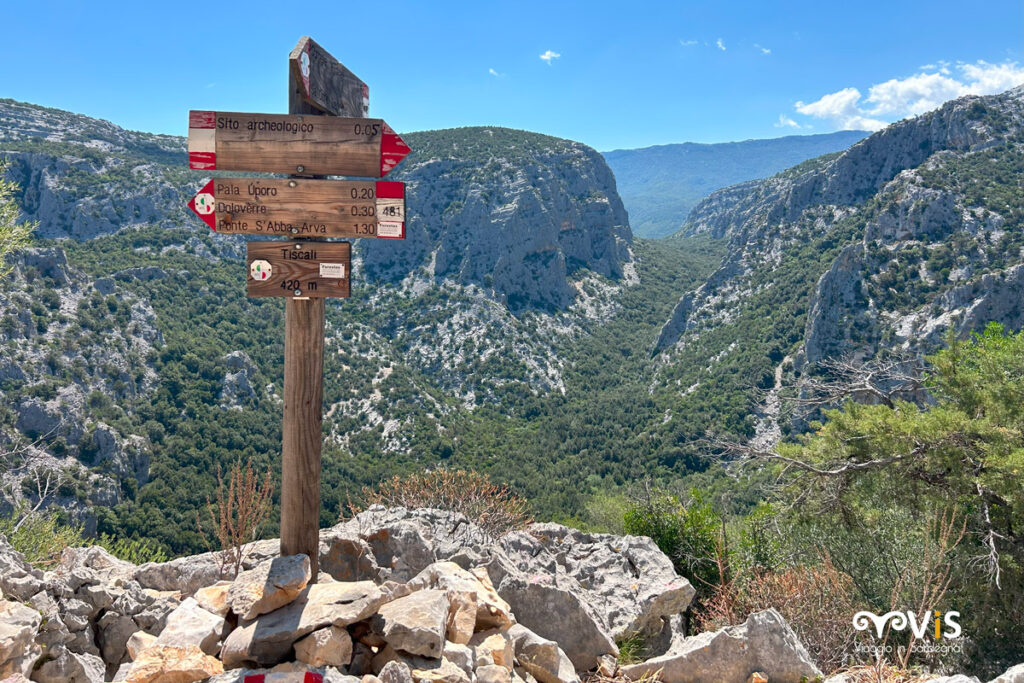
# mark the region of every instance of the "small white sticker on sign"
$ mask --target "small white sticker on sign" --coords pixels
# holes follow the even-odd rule
[[[337,263],[319,263],[319,273],[321,278],[330,278],[345,279],[345,264]]]
[[[273,269],[270,263],[265,260],[254,260],[250,265],[250,274],[253,279],[259,281],[265,281],[270,278]]]
[[[385,221],[378,221],[377,234],[378,238],[404,238],[404,223],[395,221]]]

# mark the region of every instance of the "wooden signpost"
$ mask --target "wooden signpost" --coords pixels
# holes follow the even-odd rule
[[[307,175],[344,175],[379,178],[390,172],[410,151],[408,145],[381,119],[349,118],[326,116],[263,114],[209,111],[191,111],[189,115],[188,151],[190,168],[201,170],[228,170]]]
[[[370,237],[404,239],[405,203],[405,188],[403,182],[383,181],[347,181],[270,178],[217,178],[209,181],[189,202],[188,206],[214,231],[229,234],[274,235],[285,237]]]
[[[212,178],[187,204],[211,228],[221,233],[288,237],[290,241],[247,242],[247,290],[250,297],[285,297],[284,414],[282,428],[281,555],[306,554],[310,559],[313,583],[318,575],[325,297],[350,297],[351,243],[318,241],[326,237],[405,238],[405,194],[403,182],[324,180],[323,175],[343,175],[381,179],[412,150],[382,119],[368,119],[368,87],[313,40],[303,36],[289,55],[289,111],[288,115],[198,111],[189,112],[189,168],[291,174],[288,178]]]

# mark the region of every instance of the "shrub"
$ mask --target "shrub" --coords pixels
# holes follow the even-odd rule
[[[22,509],[9,518],[0,518],[0,535],[4,535],[13,548],[24,555],[27,561],[37,567],[45,569],[57,564],[65,548],[89,545],[82,535],[82,528],[62,523],[55,514],[42,514]]]
[[[364,487],[361,494],[368,504],[380,504],[388,507],[423,508],[434,508],[462,514],[491,538],[529,526],[533,522],[527,501],[514,493],[506,486],[493,483],[485,474],[471,471],[438,469],[426,472],[394,477],[381,483],[377,488]]]
[[[864,608],[856,596],[856,590],[850,577],[837,569],[826,555],[820,565],[791,567],[777,572],[759,572],[721,587],[705,603],[697,616],[698,631],[712,631],[744,620],[751,613],[773,608],[784,617],[822,670],[829,673],[853,661],[857,637],[864,635],[851,627],[851,616]]]
[[[243,546],[257,538],[262,524],[270,510],[273,487],[271,474],[268,470],[261,480],[250,463],[243,467],[237,460],[231,467],[226,487],[219,465],[217,471],[216,505],[207,498],[207,513],[221,550],[221,575],[234,577],[238,575],[245,554]],[[196,510],[196,519],[198,530],[208,548],[214,549],[203,528],[200,514]]]
[[[166,562],[169,558],[165,550],[152,540],[145,539],[116,537],[103,533],[96,539],[95,544],[101,546],[114,556],[137,565],[153,562]]]
[[[644,491],[630,502],[624,516],[625,533],[650,537],[673,562],[677,572],[688,579],[701,594],[723,582],[726,567],[722,564],[724,545],[721,519],[709,504],[704,502],[699,491],[694,488],[690,493],[690,499],[686,502],[668,492],[645,487]]]

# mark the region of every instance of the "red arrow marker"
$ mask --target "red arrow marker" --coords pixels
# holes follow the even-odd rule
[[[391,127],[384,123],[381,147],[381,177],[386,175],[411,152],[410,147],[402,139]]]
[[[210,180],[186,205],[209,226],[212,230],[216,230],[215,211],[214,180]]]

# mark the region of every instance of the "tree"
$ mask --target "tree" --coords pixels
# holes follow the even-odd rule
[[[10,164],[5,160],[0,160],[0,278],[6,276],[13,267],[8,264],[8,259],[13,253],[26,247],[30,242],[31,234],[38,225],[34,222],[16,222],[21,211],[14,198],[18,188],[17,184],[4,178]]]
[[[1019,522],[1024,515],[1024,332],[1010,335],[995,322],[965,341],[949,337],[946,348],[927,358],[925,385],[931,395],[918,403],[872,392],[873,405],[849,401],[839,409],[825,411],[825,423],[816,425],[813,432],[769,451],[716,442],[735,456],[772,464],[781,483],[779,495],[806,527],[805,543],[826,550],[842,570],[850,574],[866,599],[887,609],[884,592],[906,581],[898,567],[920,565],[937,511],[956,509],[963,515],[962,542],[951,543],[940,564],[951,568],[953,580],[936,582],[948,608],[962,612],[965,630],[976,642],[975,657],[992,667],[1024,657],[1024,537]]]

